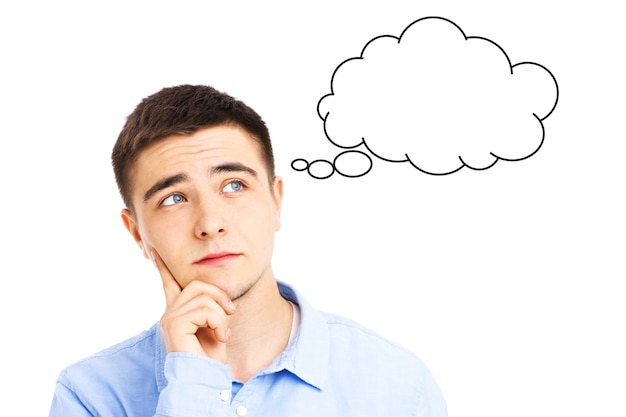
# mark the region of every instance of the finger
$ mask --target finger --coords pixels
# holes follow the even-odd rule
[[[182,292],[182,289],[158,253],[153,249],[151,252],[152,259],[161,277],[162,282],[165,295],[166,303],[168,307],[174,303],[174,302]]]
[[[220,305],[212,298],[209,295],[201,294],[192,298],[181,304],[178,302],[182,296],[178,299],[176,304],[168,309],[161,320],[161,324],[169,351],[183,351],[198,342],[195,336],[200,336],[199,329],[203,328],[210,329],[212,335],[209,339],[215,338],[217,341],[224,342],[228,340],[230,334],[229,327],[230,324],[228,315]]]
[[[189,320],[187,330],[188,334],[196,333],[199,328],[206,328],[212,330],[216,339],[221,342],[226,342],[230,335],[230,321],[228,316],[220,306],[215,303],[202,303],[195,308],[188,310],[185,315],[185,319]]]
[[[181,317],[185,317],[195,311],[203,311],[206,317],[218,317],[226,321],[229,315],[221,306],[217,301],[207,294],[198,294],[190,298],[185,288],[176,302],[176,303],[169,307],[165,314],[167,316],[175,320]],[[188,321],[199,324],[195,327],[215,327],[213,326],[207,326],[203,320],[191,319]]]
[[[198,280],[192,280],[185,288],[177,301],[178,305],[186,302],[192,298],[197,297],[208,296],[210,300],[216,303],[220,306],[227,315],[232,315],[235,311],[235,306],[234,304],[226,292],[214,285]]]

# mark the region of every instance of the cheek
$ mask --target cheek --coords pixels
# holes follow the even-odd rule
[[[260,213],[258,212],[250,217],[251,221],[246,223],[246,225],[239,225],[245,227],[242,232],[255,240],[255,244],[258,248],[258,250],[265,250],[264,248],[271,249],[273,245],[275,237],[275,233],[281,228],[280,220],[274,211],[269,210],[265,213],[262,214],[265,221],[258,221]]]
[[[188,243],[185,247],[185,242],[180,235],[176,233],[176,229],[171,227],[163,226],[165,227],[156,227],[148,231],[145,241],[149,256],[153,250],[162,258],[164,262],[173,273],[178,272],[176,265],[185,259],[185,253],[189,252]]]
[[[150,259],[152,251],[156,252],[163,258],[168,251],[168,248],[164,245],[168,242],[163,235],[156,230],[146,230],[143,234],[144,251]]]
[[[280,211],[276,210],[273,210],[271,214],[271,220],[270,225],[272,229],[273,232],[278,232],[281,228],[281,226]]]
[[[276,232],[280,230],[281,226],[280,213],[277,211],[275,211],[274,214],[274,232]]]

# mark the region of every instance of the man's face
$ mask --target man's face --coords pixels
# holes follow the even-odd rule
[[[199,280],[218,286],[235,299],[247,292],[260,278],[272,278],[271,261],[275,233],[280,227],[280,210],[282,198],[282,180],[278,177],[269,185],[266,167],[260,156],[259,145],[242,129],[232,126],[217,126],[198,131],[192,135],[175,135],[159,141],[142,151],[131,172],[133,184],[132,200],[135,208],[134,215],[124,209],[122,216],[126,226],[148,258],[154,250],[159,255],[182,288],[193,280]]]

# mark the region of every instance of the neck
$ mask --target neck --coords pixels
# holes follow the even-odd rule
[[[233,378],[245,382],[257,373],[271,364],[273,360],[283,352],[288,343],[292,325],[293,311],[291,304],[280,295],[277,284],[272,274],[270,278],[261,278],[252,290],[235,302],[237,309],[230,322],[232,334],[227,344],[228,358],[227,362],[231,368]]]

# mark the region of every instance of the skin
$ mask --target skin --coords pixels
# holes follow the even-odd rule
[[[122,221],[146,257],[152,259],[161,277],[167,308],[160,322],[167,352],[188,352],[209,357],[230,365],[234,378],[245,381],[272,362],[286,347],[291,327],[292,311],[290,304],[280,296],[271,265],[275,231],[280,230],[280,212],[283,194],[281,177],[269,179],[256,142],[241,128],[225,125],[200,130],[191,135],[173,135],[151,145],[140,154],[132,169],[134,211],[122,210]]]

